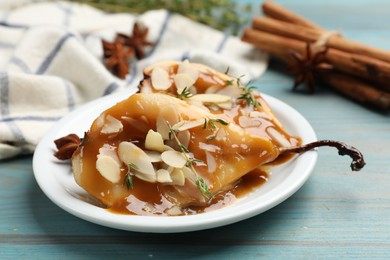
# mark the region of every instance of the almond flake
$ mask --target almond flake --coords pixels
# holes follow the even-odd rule
[[[285,147],[290,147],[291,145],[291,143],[287,140],[285,136],[283,135],[278,131],[274,128],[272,127],[268,127],[267,130],[266,130],[269,135],[282,146]]]
[[[161,154],[162,161],[166,163],[168,165],[176,168],[180,168],[184,167],[187,161],[183,154],[181,152],[175,151],[166,151]]]
[[[229,110],[233,108],[233,103],[229,101],[230,102],[222,103],[218,104],[219,107],[223,109]]]
[[[177,73],[179,74],[183,73],[188,75],[189,76],[196,82],[199,76],[199,72],[197,68],[190,63],[188,62],[190,61],[186,60],[179,64]]]
[[[172,128],[179,130],[177,131],[183,131],[194,128],[200,126],[204,124],[204,119],[198,119],[200,120],[188,121],[180,121],[183,122],[182,124],[177,126]]]
[[[164,183],[171,183],[172,181],[170,174],[170,172],[168,170],[164,169],[161,169],[157,170],[156,174],[157,178],[157,182]]]
[[[227,135],[226,130],[223,128],[219,128],[215,136],[215,138],[217,141],[224,140],[226,139]]]
[[[205,106],[204,106],[202,102],[196,100],[186,99],[186,102],[191,105],[193,105],[203,110],[208,113],[211,111]]]
[[[246,116],[241,116],[238,118],[238,122],[240,126],[244,128],[251,127],[257,127],[261,125],[261,121],[258,119],[254,118],[250,118]]]
[[[152,163],[160,162],[162,161],[161,157],[161,153],[160,152],[152,151],[145,151],[145,152],[149,157]]]
[[[103,126],[101,130],[101,133],[105,134],[109,134],[118,133],[122,131],[123,130],[123,126],[121,122],[117,119],[111,116],[112,115],[108,115],[105,117],[105,121]]]
[[[120,166],[111,156],[103,155],[98,155],[96,163],[96,168],[101,175],[107,180],[113,183],[115,183],[119,182],[120,178]]]
[[[231,97],[229,96],[218,94],[198,94],[193,96],[189,99],[200,101],[204,103],[214,103],[216,104],[229,102],[231,99]]]
[[[140,179],[147,182],[154,183],[157,181],[157,177],[155,173],[153,174],[145,174],[135,171],[135,176]]]
[[[167,71],[160,67],[157,67],[153,69],[151,76],[151,80],[153,88],[157,90],[167,90],[172,84],[169,75]]]
[[[175,216],[182,215],[183,213],[180,207],[176,206],[174,206],[170,208],[165,211],[165,213],[169,215],[170,216]]]
[[[221,150],[221,148],[215,145],[208,144],[201,142],[199,142],[199,148],[203,150],[211,152],[215,152]]]
[[[138,147],[134,144],[133,143],[124,141],[119,144],[118,149],[118,154],[120,159],[127,165],[132,164],[136,165],[137,169],[135,169],[141,173],[148,175],[155,175],[155,171],[153,167],[152,162],[148,155],[140,148]]]
[[[159,132],[163,138],[163,140],[168,140],[169,138],[169,134],[170,130],[168,125],[167,122],[172,126],[179,122],[180,122],[180,117],[175,106],[168,105],[161,108],[160,111],[159,115],[157,116],[156,123],[157,132]]]
[[[177,168],[173,170],[174,171],[170,174],[171,180],[172,178],[172,183],[170,184],[174,185],[183,186],[185,183],[185,178],[183,170]]]
[[[253,118],[257,118],[255,117],[260,118],[258,117],[264,118],[269,120],[273,120],[272,119],[267,113],[258,111],[253,111],[249,112],[249,117]]]
[[[208,169],[208,172],[211,173],[215,172],[215,171],[217,167],[216,161],[214,157],[210,152],[206,151],[205,152],[206,156],[206,160]]]
[[[189,131],[187,130],[185,131],[179,132],[177,135],[178,138],[181,144],[186,148],[188,148],[189,142],[190,142],[190,138],[191,136]]]
[[[181,94],[186,87],[189,91],[195,82],[195,80],[187,74],[181,73],[180,73],[173,76],[173,79],[177,89],[177,94]]]
[[[218,86],[213,85],[209,87],[205,90],[205,94],[214,94],[216,93],[218,88],[216,87]]]
[[[145,148],[149,150],[161,152],[165,151],[164,150],[164,142],[162,137],[160,133],[156,132],[151,129],[150,129],[147,134],[146,136],[145,143]]]

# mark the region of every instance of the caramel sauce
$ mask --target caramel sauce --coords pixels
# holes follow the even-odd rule
[[[214,198],[209,201],[208,205],[204,206],[189,206],[183,209],[181,215],[193,215],[216,210],[234,203],[237,199],[242,198],[247,195],[256,190],[268,180],[268,173],[259,169],[255,169],[242,177],[241,179],[234,184],[232,188],[226,191],[222,191],[214,195]],[[155,188],[149,189],[141,194],[135,195],[135,194],[117,201],[112,207],[107,210],[113,213],[120,214],[156,216],[167,216],[166,210],[173,206],[158,190],[164,187],[160,184],[154,185],[144,182],[143,184],[139,183],[139,185],[155,186]]]

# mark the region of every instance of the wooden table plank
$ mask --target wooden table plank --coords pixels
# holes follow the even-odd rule
[[[313,126],[319,138],[343,140],[361,149],[366,157],[367,165],[362,172],[352,173],[349,168],[350,158],[337,156],[336,150],[326,148],[319,150],[319,159],[312,176],[300,190],[285,202],[262,214],[245,221],[224,227],[202,231],[178,234],[149,234],[121,231],[99,226],[79,219],[67,213],[52,203],[40,190],[33,177],[30,156],[0,162],[0,259],[29,258],[35,259],[70,258],[80,259],[85,258],[132,257],[137,259],[164,258],[243,259],[273,258],[278,259],[348,258],[385,259],[390,255],[390,115],[377,113],[348,100],[325,87],[321,87],[314,96],[290,92],[292,78],[282,73],[277,62],[272,62],[269,71],[255,83],[263,92],[274,96],[291,105],[306,117]],[[278,2],[310,18],[325,27],[339,30],[351,39],[390,49],[390,2],[385,0],[350,0],[346,1],[332,0],[305,1],[301,0],[282,0]],[[255,7],[260,6],[258,1],[245,1],[253,3]]]

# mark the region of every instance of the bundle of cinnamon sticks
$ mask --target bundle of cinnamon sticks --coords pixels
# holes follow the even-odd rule
[[[386,111],[390,110],[390,52],[371,47],[346,39],[337,33],[331,32],[279,5],[271,1],[267,1],[262,4],[262,9],[265,16],[252,18],[252,28],[246,28],[241,39],[275,56],[290,65],[294,65],[296,61],[291,52],[298,53],[301,57],[307,56],[307,46],[313,52],[311,56],[320,51],[324,54],[319,68],[327,67],[327,69],[307,68],[316,70],[316,80],[323,82],[357,102]]]

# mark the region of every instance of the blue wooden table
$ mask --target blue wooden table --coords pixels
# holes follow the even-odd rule
[[[286,201],[265,213],[244,221],[224,227],[209,230],[176,234],[151,234],[127,232],[99,226],[79,219],[67,213],[52,203],[39,188],[33,176],[31,161],[33,157],[27,156],[0,162],[0,259],[91,258],[127,257],[132,259],[187,258],[219,259],[296,258],[312,259],[333,257],[338,258],[390,258],[390,114],[382,114],[363,107],[324,87],[319,88],[315,96],[290,92],[293,79],[279,72],[277,63],[272,62],[269,70],[256,83],[263,92],[279,98],[294,107],[308,119],[320,139],[332,139],[341,140],[360,148],[366,157],[367,165],[361,172],[354,173],[349,170],[349,158],[338,156],[334,149],[320,149],[318,162],[311,177],[299,191]],[[327,28],[338,30],[346,37],[381,48],[390,49],[390,0],[319,0],[315,1],[293,0],[277,1]],[[254,8],[258,9],[261,1],[246,1],[254,4]]]

